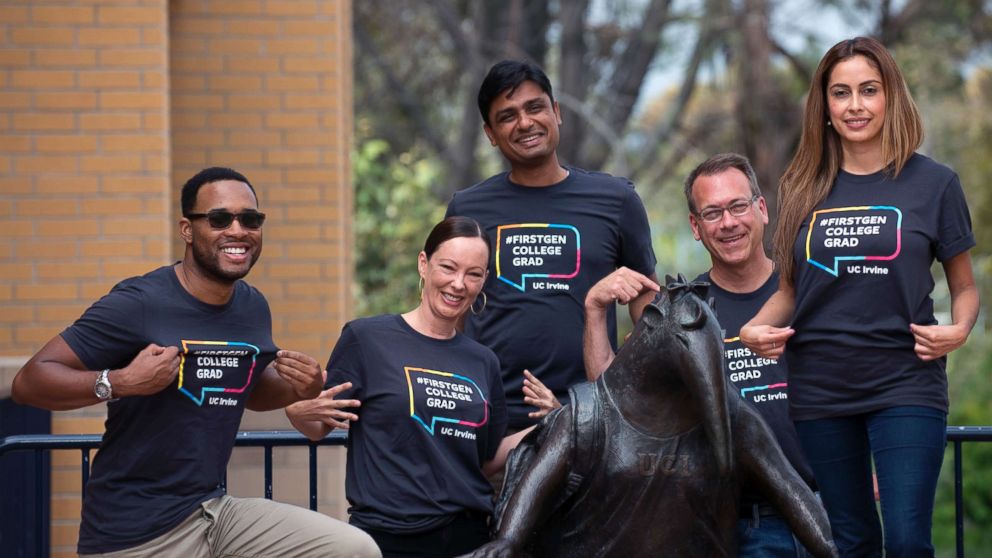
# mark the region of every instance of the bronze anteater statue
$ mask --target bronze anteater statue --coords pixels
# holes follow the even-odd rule
[[[498,511],[497,538],[471,555],[477,557],[509,556],[594,557],[681,556],[702,557],[735,556],[739,485],[746,482],[758,487],[786,518],[800,541],[817,557],[836,556],[826,515],[818,500],[786,460],[764,420],[738,397],[727,397],[728,389],[723,369],[722,336],[712,309],[703,300],[707,283],[689,283],[680,275],[677,281],[669,277],[661,294],[646,308],[633,333],[612,364],[596,382],[573,387],[571,404],[548,416],[512,454]]]

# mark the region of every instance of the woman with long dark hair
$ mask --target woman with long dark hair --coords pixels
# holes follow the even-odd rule
[[[803,132],[797,152],[779,184],[779,223],[775,235],[775,255],[781,274],[779,290],[739,333],[744,344],[764,358],[788,355],[790,412],[815,475],[842,556],[881,556],[884,547],[887,558],[934,555],[930,535],[935,492],[943,455],[948,404],[944,356],[965,342],[977,318],[979,303],[969,251],[975,244],[968,210],[958,177],[952,170],[915,151],[923,140],[921,119],[897,64],[880,41],[860,36],[834,45],[823,57],[811,83],[805,107]],[[943,265],[952,301],[951,324],[938,325],[933,313],[931,264],[936,259]],[[877,474],[882,519],[881,526],[873,497],[872,462]]]

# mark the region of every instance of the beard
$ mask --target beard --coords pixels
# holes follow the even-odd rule
[[[203,273],[223,283],[232,283],[246,276],[254,265],[260,256],[261,250],[261,246],[255,246],[252,251],[251,260],[245,268],[228,270],[223,268],[220,263],[220,255],[219,251],[214,251],[202,243],[197,243],[195,237],[192,246],[192,253],[194,261]]]

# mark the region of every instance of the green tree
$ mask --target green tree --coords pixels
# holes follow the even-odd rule
[[[352,155],[354,194],[355,265],[354,296],[357,316],[403,312],[412,308],[417,303],[418,289],[417,256],[429,231],[444,216],[444,207],[438,204],[431,191],[438,173],[431,160],[413,153],[393,154],[388,143],[382,140],[372,139],[359,143]]]

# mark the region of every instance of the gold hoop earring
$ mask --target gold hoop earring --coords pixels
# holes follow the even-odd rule
[[[418,289],[419,299],[423,301],[423,292],[425,284],[425,281],[422,275],[421,277],[420,275],[418,285]]]
[[[483,299],[483,304],[481,308],[476,312],[474,305],[474,300],[472,305],[470,305],[470,310],[473,315],[479,315],[483,312],[486,307],[487,303],[487,297],[484,291],[480,293]]]

